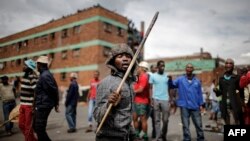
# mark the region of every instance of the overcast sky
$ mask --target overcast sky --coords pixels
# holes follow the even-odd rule
[[[46,23],[52,19],[57,19],[65,15],[73,14],[79,9],[83,9],[98,4],[108,9],[116,12],[134,21],[136,27],[140,28],[140,22],[145,20],[145,31],[156,11],[161,12],[156,23],[146,42],[145,49],[145,59],[148,59],[162,57],[168,57],[184,55],[190,55],[196,52],[199,52],[201,47],[206,51],[210,52],[213,57],[219,56],[223,58],[233,58],[237,64],[250,64],[250,0],[0,0],[0,38]]]

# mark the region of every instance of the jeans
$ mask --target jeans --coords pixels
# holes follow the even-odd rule
[[[95,99],[90,99],[88,103],[88,120],[89,124],[92,124],[93,114],[93,110],[96,102]]]
[[[156,139],[157,141],[161,139],[164,140],[166,140],[166,137],[168,129],[168,125],[169,119],[168,121],[170,114],[170,109],[169,102],[165,100],[158,100],[154,99],[154,113],[155,123]],[[161,130],[161,121],[160,116],[161,118],[161,112],[162,114],[162,121],[163,125]]]
[[[66,107],[66,111],[65,114],[68,125],[70,129],[75,129],[76,127],[76,105],[69,105]]]
[[[19,111],[19,127],[24,135],[25,139],[25,141],[37,141],[37,139],[35,138],[32,126],[32,115],[33,117],[32,110],[33,110],[32,106],[28,105],[21,105]]]
[[[34,123],[33,127],[35,132],[36,132],[38,139],[38,141],[51,141],[51,140],[48,135],[46,131],[47,121],[48,121],[48,117],[52,109],[50,108],[43,108],[39,109],[36,109],[34,119]]]
[[[204,141],[204,133],[202,127],[202,122],[200,110],[195,110],[189,109],[182,107],[180,107],[181,113],[181,118],[183,126],[183,141],[191,141],[191,135],[189,127],[190,123],[190,119],[189,121],[190,115],[193,122],[196,129],[197,137],[197,141]]]
[[[16,104],[15,100],[12,101],[4,102],[3,103],[3,109],[4,119],[5,121],[9,120],[9,115],[11,111],[15,108]],[[11,131],[11,130],[13,127],[13,123],[11,122],[9,122],[5,124],[5,129],[7,132]]]

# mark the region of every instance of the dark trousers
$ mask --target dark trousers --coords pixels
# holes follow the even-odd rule
[[[11,111],[15,108],[16,104],[15,100],[10,100],[12,101],[4,102],[3,103],[3,109],[4,119],[5,121],[9,120],[9,115]],[[11,130],[13,127],[13,123],[11,122],[9,122],[5,124],[5,129],[7,132],[11,131]]]
[[[155,138],[156,137],[155,126],[155,120],[154,113],[154,109],[151,105],[150,108],[150,115],[152,123],[152,138]]]
[[[49,114],[50,114],[51,110],[50,108],[45,108],[41,109],[36,109],[35,111],[34,122],[33,127],[35,132],[36,132],[38,139],[38,141],[51,141],[51,140],[48,135],[46,131],[47,122]]]

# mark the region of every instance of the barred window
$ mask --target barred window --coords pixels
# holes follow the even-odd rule
[[[66,38],[68,35],[68,29],[63,29],[61,33],[61,37],[64,38]]]
[[[73,57],[79,57],[80,55],[80,49],[78,47],[77,49],[73,49],[72,52]]]
[[[81,26],[79,24],[78,26],[74,26],[73,29],[73,34],[77,34],[81,32]]]
[[[63,53],[60,55],[62,55],[62,59],[66,59],[67,57],[67,50],[61,52]]]
[[[62,72],[60,75],[60,79],[63,81],[67,80],[66,79],[66,72]]]
[[[43,35],[41,38],[42,43],[43,43],[47,42],[48,38],[48,36],[47,35]]]
[[[55,33],[53,32],[54,33],[50,33],[50,40],[54,40],[55,38]]]
[[[106,57],[108,57],[110,53],[111,49],[110,47],[104,46],[103,47],[103,55]]]
[[[107,32],[111,33],[112,31],[112,25],[110,23],[104,22],[104,31]]]
[[[123,36],[124,35],[124,31],[121,27],[117,27],[117,35],[119,36]]]

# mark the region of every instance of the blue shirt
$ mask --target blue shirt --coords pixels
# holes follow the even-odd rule
[[[173,85],[178,88],[178,98],[176,102],[177,104],[177,106],[184,107],[190,109],[198,110],[199,108],[203,103],[202,90],[201,86],[201,82],[195,77],[192,78],[192,80],[188,80],[186,75],[183,75],[177,78],[177,79],[173,81]]]
[[[168,85],[168,78],[166,73],[162,74],[162,75],[158,73],[152,73],[154,74],[150,75],[149,83],[153,85],[153,96],[151,96],[155,99],[162,100],[169,100]]]

